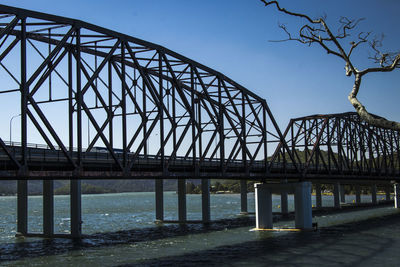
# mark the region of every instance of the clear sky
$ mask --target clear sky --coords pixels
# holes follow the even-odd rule
[[[281,128],[285,127],[290,118],[319,113],[333,113],[354,110],[346,98],[351,89],[353,79],[345,76],[343,63],[337,58],[327,54],[319,47],[307,47],[294,42],[275,43],[267,41],[286,37],[277,27],[278,23],[286,23],[289,29],[296,29],[301,20],[279,14],[275,8],[271,7],[266,8],[259,0],[115,0],[111,1],[99,0],[72,0],[64,1],[42,0],[3,0],[2,4],[78,19],[159,44],[221,72],[267,100],[270,107]],[[286,0],[280,1],[282,6],[294,11],[307,13],[311,16],[327,15],[328,22],[334,24],[341,15],[353,18],[365,17],[366,21],[361,24],[361,30],[372,31],[377,34],[385,33],[387,47],[391,50],[400,50],[400,33],[399,20],[400,0],[323,0]],[[400,69],[396,72],[372,75],[365,80],[359,95],[369,111],[394,120],[400,120],[400,84]],[[360,69],[368,65],[359,65]]]

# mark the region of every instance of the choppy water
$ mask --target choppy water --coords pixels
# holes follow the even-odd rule
[[[211,195],[211,217],[218,222],[209,226],[197,225],[168,225],[158,226],[154,224],[154,193],[122,193],[124,194],[83,195],[82,204],[83,234],[90,235],[79,243],[63,239],[49,240],[34,238],[18,239],[14,237],[16,229],[16,197],[0,197],[0,264],[21,266],[30,265],[74,265],[82,266],[95,265],[110,266],[137,263],[148,265],[163,263],[167,265],[191,263],[196,265],[206,262],[216,263],[231,260],[230,254],[246,254],[248,249],[256,251],[261,246],[270,247],[275,241],[286,242],[306,242],[310,238],[315,238],[315,232],[308,236],[299,237],[297,233],[282,232],[253,232],[249,230],[255,226],[252,218],[239,217],[240,207],[240,194]],[[392,207],[353,212],[321,215],[313,219],[320,225],[330,229],[335,226],[377,216],[386,216],[397,212]],[[69,196],[55,196],[55,233],[69,233]],[[42,196],[29,197],[29,232],[42,232]],[[201,195],[187,195],[188,219],[193,220],[201,219]],[[166,192],[164,196],[165,219],[177,219],[177,195],[173,192]],[[254,194],[248,194],[249,212],[254,211]],[[323,206],[333,206],[333,197],[323,196]],[[276,222],[277,227],[293,227],[293,221]],[[280,196],[273,196],[274,210],[279,212]],[[258,264],[255,260],[259,258],[259,254],[251,258],[237,262]],[[289,195],[289,210],[293,210],[293,197]],[[362,196],[362,202],[371,202],[370,196]],[[353,202],[355,196],[346,196],[346,202]],[[340,235],[341,230],[334,232]],[[385,235],[378,230],[378,234]],[[266,244],[263,240],[269,240]]]

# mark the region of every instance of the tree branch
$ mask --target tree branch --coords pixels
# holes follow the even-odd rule
[[[314,20],[306,15],[292,12],[280,7],[277,1],[269,1],[261,0],[266,6],[275,5],[280,12],[293,16],[305,19],[311,25],[305,24],[299,29],[299,37],[293,37],[284,25],[279,26],[288,35],[288,39],[280,41],[294,40],[309,45],[315,43],[319,44],[328,54],[332,54],[343,59],[345,63],[346,76],[355,76],[353,87],[348,97],[348,99],[362,119],[372,125],[396,130],[400,131],[400,123],[387,120],[384,118],[368,113],[365,107],[357,98],[363,76],[369,73],[376,72],[390,72],[400,67],[400,52],[395,53],[391,52],[384,53],[379,50],[382,45],[383,36],[379,39],[375,37],[371,42],[369,39],[371,32],[359,32],[357,40],[350,42],[350,47],[347,53],[342,45],[339,41],[343,40],[350,36],[350,31],[355,29],[364,18],[352,20],[342,16],[339,20],[340,26],[338,30],[338,34],[334,35],[326,23],[325,18],[321,18]],[[356,48],[365,43],[368,43],[374,52],[375,56],[369,57],[381,66],[379,67],[369,68],[359,71],[353,64],[351,57]]]

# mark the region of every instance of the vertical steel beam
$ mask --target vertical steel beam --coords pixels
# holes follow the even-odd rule
[[[113,136],[113,86],[112,81],[113,77],[112,72],[112,61],[110,60],[108,64],[108,106],[109,126],[109,142],[112,149],[114,147]]]
[[[27,170],[27,112],[28,96],[29,92],[28,88],[26,84],[27,73],[26,40],[26,18],[22,18],[21,21],[21,65],[21,80],[20,84],[21,98],[21,153],[22,158],[21,161],[22,168],[24,172]],[[17,232],[23,235],[27,234],[28,228],[28,187],[27,180],[18,180],[17,185]]]
[[[210,180],[208,179],[201,179],[202,199],[202,219],[203,223],[209,223],[211,218],[210,217],[210,189],[209,191],[210,185]]]
[[[178,216],[179,222],[185,222],[187,219],[187,215],[186,196],[186,180],[184,179],[178,179]]]
[[[73,92],[73,87],[72,58],[72,53],[70,50],[68,53],[68,108],[69,120],[68,118],[69,125],[68,123],[69,135],[69,149],[71,157],[72,159],[73,153],[74,130],[73,117],[74,112],[73,99],[74,97]]]
[[[82,166],[82,131],[82,106],[83,98],[81,88],[81,52],[80,41],[81,43],[80,36],[80,29],[76,29],[76,98],[77,104],[76,102],[77,122],[77,149],[77,165],[79,170]]]
[[[82,234],[82,230],[81,227],[82,223],[81,212],[81,180],[79,179],[73,179],[71,180],[70,181],[70,210],[71,226],[71,230],[70,228],[72,238],[80,238]]]
[[[52,237],[54,233],[54,180],[43,180],[43,232],[46,237]]]
[[[196,131],[195,104],[195,86],[194,73],[193,66],[190,67],[191,73],[191,111],[192,131],[192,154],[193,162],[194,178],[196,175],[196,167],[197,169],[196,162]]]
[[[27,180],[18,180],[17,183],[17,230],[18,234],[25,235],[27,234],[28,230],[28,185]]]
[[[29,90],[26,82],[27,76],[27,71],[26,36],[26,18],[21,18],[21,41],[20,39],[21,47],[21,74],[20,72],[21,78],[20,84],[21,96],[21,154],[21,163],[23,171],[27,171],[27,120],[28,98]]]
[[[163,184],[163,179],[156,179],[155,182],[155,198],[156,210],[156,220],[159,221],[163,221],[164,219],[164,211]]]
[[[264,145],[264,164],[265,172],[266,174],[269,170],[268,169],[268,158],[267,137],[267,121],[266,119],[267,115],[267,111],[265,107],[266,103],[267,102],[263,102],[263,106],[262,107],[263,111],[262,112],[263,128],[262,133]]]
[[[160,117],[160,141],[161,161],[163,173],[164,175],[166,171],[165,153],[164,142],[164,115],[163,88],[163,73],[162,56],[161,51],[158,51],[158,55],[159,81],[159,101],[160,105],[159,109]]]
[[[241,181],[240,179],[240,183],[241,201],[241,214],[248,214],[247,191],[247,181],[246,179],[242,179]]]
[[[218,120],[219,130],[219,138],[220,158],[220,163],[222,174],[224,173],[225,169],[225,142],[224,121],[224,117],[225,107],[222,102],[222,94],[221,81],[219,77],[218,80],[218,94],[219,116]],[[243,151],[244,150],[246,148],[242,147]]]
[[[124,172],[128,172],[127,168],[126,170],[128,158],[127,145],[127,115],[126,111],[127,107],[126,102],[126,97],[128,88],[126,88],[126,76],[125,55],[125,44],[123,41],[121,44],[121,77],[122,75],[121,83],[122,93],[121,97],[122,119],[122,137],[123,159],[123,163],[122,163],[124,170]]]
[[[144,78],[142,78],[142,101],[143,115],[142,119],[143,125],[143,137],[145,140],[147,133],[147,120],[148,122],[147,113],[147,106],[146,101],[147,103],[146,96],[147,98],[146,91],[146,84]],[[144,144],[144,153],[145,157],[147,157],[149,152],[148,141],[147,139],[146,142]]]

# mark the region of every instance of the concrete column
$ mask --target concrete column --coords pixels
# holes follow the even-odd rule
[[[156,217],[156,221],[162,221],[164,220],[164,216],[163,197],[163,179],[156,179],[155,182],[155,193]]]
[[[186,196],[186,180],[184,179],[179,179],[178,182],[178,218],[180,222],[185,222],[187,219],[187,215]]]
[[[81,180],[79,179],[74,179],[70,181],[70,202],[71,232],[71,236],[74,238],[80,238],[82,234],[82,230],[81,225],[82,227],[81,206]]]
[[[390,186],[386,186],[385,189],[386,200],[389,201],[390,200],[391,192],[391,187]]]
[[[203,223],[207,223],[210,222],[210,190],[209,192],[210,184],[210,180],[208,179],[201,179],[202,199],[202,219]]]
[[[317,183],[316,185],[315,183],[316,199],[316,206],[317,208],[321,208],[322,206],[322,199],[321,184]]]
[[[52,180],[43,180],[43,231],[44,235],[48,237],[52,237],[54,234],[54,181]]]
[[[312,187],[311,182],[301,182],[296,185],[295,194],[295,227],[302,229],[308,229],[312,228],[312,210],[311,191]]]
[[[288,192],[284,190],[281,193],[281,211],[282,215],[288,215]]]
[[[340,204],[340,185],[339,183],[335,183],[334,186],[333,195],[334,193],[334,206],[335,208],[339,208],[341,207]]]
[[[377,204],[377,187],[375,184],[371,186],[371,196],[372,202],[373,204]]]
[[[25,235],[27,234],[28,230],[28,184],[27,180],[18,180],[17,183],[17,230],[18,234]]]
[[[360,204],[361,202],[361,187],[360,185],[356,185],[355,187],[356,195],[356,204]]]
[[[396,184],[398,183],[394,184],[394,202],[395,208],[400,208],[400,184]]]
[[[241,210],[240,214],[248,214],[247,194],[247,180],[243,180],[245,179],[241,180],[240,180],[241,204]]]
[[[255,187],[255,200],[256,222],[256,228],[259,229],[272,229],[273,227],[272,203],[272,196],[271,191],[267,188],[265,184],[264,184],[259,183],[254,185]]]
[[[345,192],[344,185],[340,185],[340,199],[341,203],[346,203],[345,194]]]

